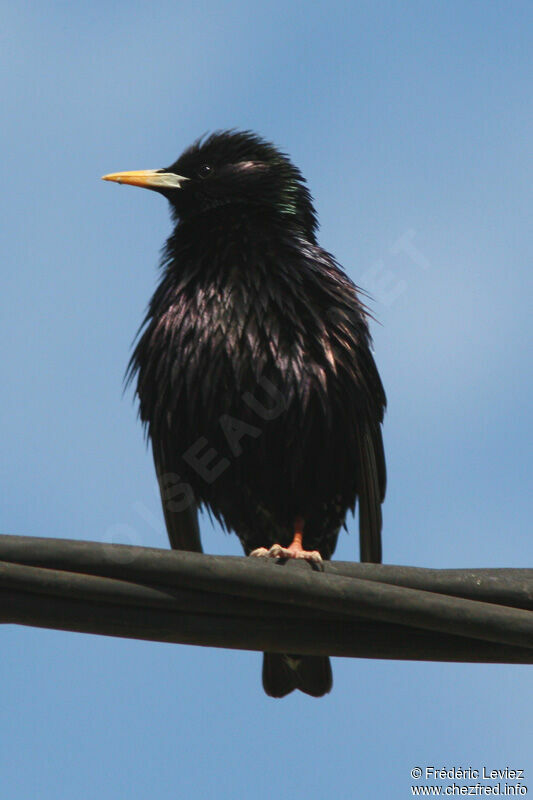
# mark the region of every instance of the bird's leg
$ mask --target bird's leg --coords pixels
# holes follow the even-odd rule
[[[315,562],[322,562],[322,557],[318,551],[306,551],[303,547],[303,536],[304,520],[300,517],[296,517],[294,524],[294,533],[293,540],[288,547],[284,547],[279,544],[274,544],[268,549],[263,547],[253,550],[249,555],[277,558],[292,558],[303,559]]]

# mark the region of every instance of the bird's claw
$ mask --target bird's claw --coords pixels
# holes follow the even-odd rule
[[[268,549],[264,547],[254,549],[249,555],[255,557],[266,557],[270,554]]]
[[[277,558],[291,558],[302,559],[313,562],[319,563],[323,560],[321,555],[318,550],[308,551],[298,548],[290,546],[285,548],[279,544],[274,544],[269,549],[262,547],[253,550],[250,554],[251,556]]]

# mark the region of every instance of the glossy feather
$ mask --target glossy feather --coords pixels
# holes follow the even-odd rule
[[[226,132],[194,145],[168,170],[190,178],[182,192],[166,192],[177,223],[163,254],[161,281],[153,297],[130,364],[129,378],[135,378],[141,416],[152,443],[172,547],[201,550],[196,517],[196,506],[206,506],[227,530],[236,532],[246,553],[277,543],[289,546],[296,517],[305,519],[304,546],[330,559],[347,513],[359,503],[361,560],[381,561],[381,505],[385,492],[386,472],[381,430],[386,398],[372,354],[367,314],[356,288],[331,255],[317,245],[315,213],[301,174],[282,153],[253,134]],[[263,674],[272,677],[270,688],[276,697],[300,685],[282,657],[267,657]],[[299,664],[300,675],[308,676],[314,694],[328,692],[329,666],[319,659]],[[199,180],[199,165],[209,162],[210,179]]]

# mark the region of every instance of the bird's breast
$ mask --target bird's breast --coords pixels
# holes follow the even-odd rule
[[[333,418],[336,406],[351,404],[357,371],[357,325],[364,324],[351,283],[342,284],[333,264],[324,257],[323,265],[306,256],[300,246],[273,244],[272,239],[248,236],[230,241],[219,232],[187,246],[172,244],[173,259],[151,304],[148,323],[132,359],[132,371],[137,370],[141,417],[152,430],[167,427],[199,433],[211,425],[215,416],[244,412],[243,397],[259,390],[264,380],[281,392],[303,426],[308,412]]]

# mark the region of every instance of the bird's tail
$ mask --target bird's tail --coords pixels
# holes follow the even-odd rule
[[[262,677],[264,690],[268,696],[279,698],[283,697],[296,689],[315,697],[320,697],[326,694],[331,690],[333,681],[330,661],[327,656],[309,656],[289,655],[273,653],[264,653]]]

